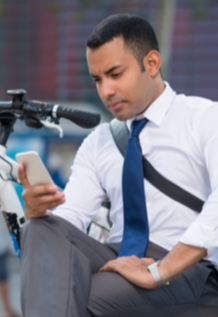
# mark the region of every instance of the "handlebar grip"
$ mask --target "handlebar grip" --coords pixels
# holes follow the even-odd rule
[[[92,128],[98,125],[100,121],[100,115],[98,114],[88,112],[66,108],[59,106],[58,107],[56,112],[56,116],[59,118],[65,118],[73,122],[81,127],[86,128]]]
[[[12,110],[12,102],[11,101],[7,102],[9,101],[2,101],[4,102],[0,102],[0,111],[3,111]]]

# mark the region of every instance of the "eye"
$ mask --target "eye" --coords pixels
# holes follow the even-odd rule
[[[113,72],[112,77],[115,78],[122,74],[122,72],[118,73],[114,73]]]
[[[94,80],[93,78],[93,84],[95,84],[99,82],[101,80],[99,78],[95,78]]]

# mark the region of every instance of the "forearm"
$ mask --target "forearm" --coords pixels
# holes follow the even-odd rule
[[[158,269],[161,279],[165,282],[172,280],[174,278],[198,262],[207,255],[207,251],[205,248],[201,248],[188,245],[182,243],[178,243],[168,254],[161,262],[158,267]]]

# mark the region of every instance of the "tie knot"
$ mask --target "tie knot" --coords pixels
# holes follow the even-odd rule
[[[144,127],[148,121],[148,119],[144,118],[145,119],[137,120],[133,121],[131,127],[131,136],[138,137],[141,131]]]

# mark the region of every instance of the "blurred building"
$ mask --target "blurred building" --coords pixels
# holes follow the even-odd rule
[[[111,14],[122,12],[131,12],[142,15],[149,20],[157,31],[160,16],[161,4],[168,0],[58,0],[19,0],[0,0],[0,99],[5,98],[5,91],[10,88],[24,87],[27,91],[29,98],[51,100],[74,101],[86,101],[101,106],[101,102],[97,96],[94,86],[89,76],[85,58],[86,39],[95,25],[105,17]],[[171,60],[168,73],[168,79],[174,89],[178,92],[194,95],[198,95],[216,100],[218,99],[218,65],[217,61],[218,49],[218,0],[175,0],[176,5],[175,10]]]

